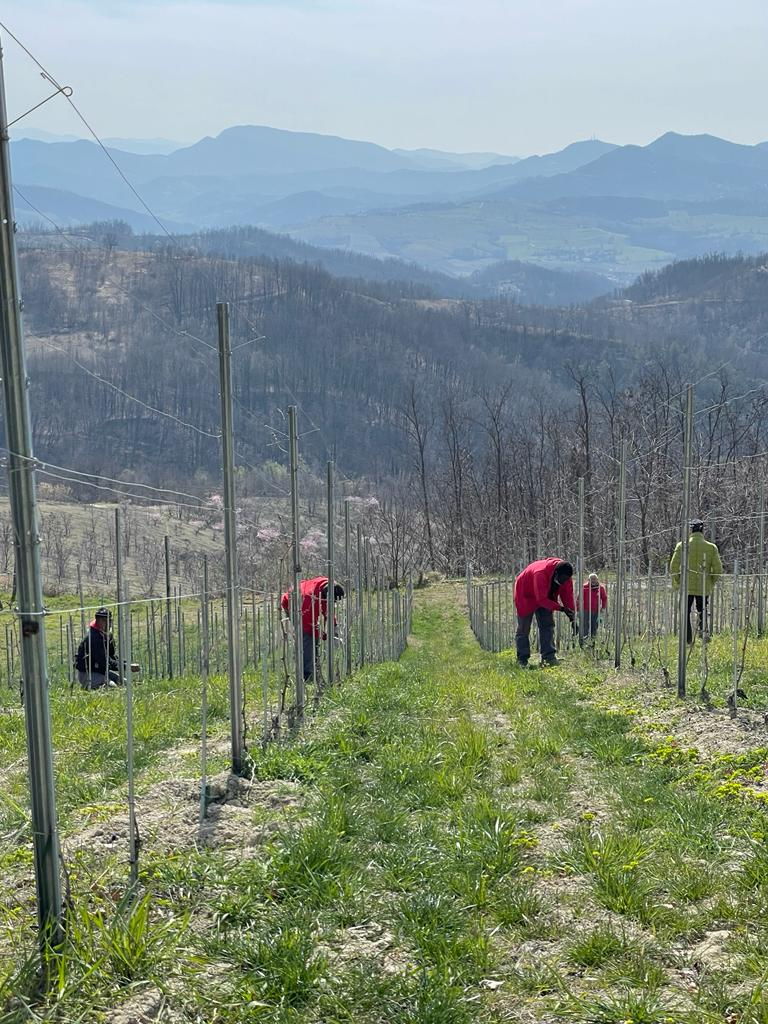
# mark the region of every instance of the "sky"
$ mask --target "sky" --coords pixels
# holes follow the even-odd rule
[[[610,142],[644,144],[669,130],[692,134],[705,132],[746,144],[768,140],[768,2],[762,0],[554,0],[135,0],[4,0],[0,17],[60,82],[75,89],[73,98],[100,136],[161,137],[190,142],[237,124],[257,124],[364,139],[392,148],[428,147],[456,151],[491,151],[520,156],[556,150],[575,140],[597,137]],[[2,35],[9,113],[12,119],[44,98],[51,90],[13,41]],[[82,126],[61,97],[28,117],[27,126],[61,134],[82,134]]]

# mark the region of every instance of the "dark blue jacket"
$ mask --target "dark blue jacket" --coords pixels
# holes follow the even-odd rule
[[[88,635],[78,647],[75,664],[77,671],[88,673],[90,661],[90,672],[106,676],[108,670],[117,670],[118,666],[114,640],[111,633],[107,636],[92,623]]]

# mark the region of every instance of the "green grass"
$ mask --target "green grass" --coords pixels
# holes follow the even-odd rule
[[[121,690],[70,693],[64,687],[51,690],[51,710],[57,801],[62,829],[66,832],[90,810],[96,815],[114,803],[116,789],[124,785],[127,775],[126,760],[125,693]],[[198,737],[200,732],[200,682],[192,677],[170,680],[149,680],[135,686],[134,695],[135,767],[140,772],[158,765],[164,751],[184,740]],[[3,833],[11,833],[16,840],[29,838],[28,790],[26,772],[26,750],[23,717],[20,712],[0,714],[0,772],[4,775],[0,795],[0,851]],[[208,717],[212,733],[228,718],[226,682],[218,677],[209,682]]]
[[[17,936],[15,960],[0,970],[0,1021],[94,1021],[151,986],[159,988],[177,1020],[216,1022],[456,1024],[561,1018],[586,1024],[723,1022],[732,1009],[745,1024],[766,1021],[765,899],[768,894],[768,830],[762,803],[715,792],[732,774],[757,771],[758,756],[705,766],[663,739],[638,735],[633,714],[605,706],[605,673],[581,655],[547,673],[517,670],[506,656],[480,652],[447,589],[422,595],[415,622],[415,642],[398,664],[374,665],[329,693],[315,718],[295,738],[253,750],[255,786],[288,779],[301,801],[290,813],[256,799],[251,821],[264,837],[255,849],[144,849],[139,901],[125,900],[125,865],[78,857],[71,873],[73,916],[66,950],[56,962],[57,982],[48,999],[35,995],[26,955],[32,952],[28,905],[5,892],[0,918]],[[85,809],[123,785],[118,705],[84,701],[81,729],[54,706],[61,747],[59,770],[67,828],[75,829],[89,819]],[[144,771],[151,779],[163,775],[163,753],[177,737],[194,736],[195,686],[172,694],[158,684],[139,713]],[[695,948],[709,931],[728,931],[723,962],[690,975]],[[2,866],[7,880],[30,878],[25,845],[9,846]],[[94,764],[93,781],[75,780],[84,751]],[[223,688],[214,695],[215,715],[226,717]],[[11,801],[22,796],[11,776]]]

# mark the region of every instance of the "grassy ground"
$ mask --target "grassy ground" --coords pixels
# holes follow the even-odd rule
[[[102,803],[111,805],[115,790],[126,781],[125,741],[125,705],[123,691],[69,692],[68,688],[58,687],[51,691],[53,745],[56,752],[55,764],[58,808],[63,830],[67,832],[76,826],[86,806],[94,813]],[[187,679],[155,680],[135,687],[134,714],[136,741],[136,770],[141,772],[154,765],[167,749],[182,741],[200,736],[200,681]],[[26,801],[27,787],[25,743],[22,711],[17,701],[4,707],[0,716],[0,769],[3,781],[0,790],[0,850],[8,850],[8,839],[30,838]],[[229,717],[224,680],[214,679],[209,689],[209,718],[214,729]]]
[[[700,750],[665,735],[635,710],[637,684],[579,656],[552,671],[521,671],[510,656],[480,652],[448,587],[420,596],[411,647],[400,663],[372,667],[329,695],[319,713],[296,740],[254,752],[253,781],[233,788],[211,810],[220,826],[226,812],[244,826],[215,843],[206,835],[150,836],[142,852],[142,898],[131,906],[124,903],[124,855],[73,842],[68,859],[73,908],[68,945],[48,1000],[33,1000],[20,949],[0,967],[3,1020],[118,1021],[150,1019],[244,1024],[251,1021],[312,1024],[578,1021],[614,1024],[768,1023],[768,917],[768,821],[760,794],[766,754],[756,739],[748,752],[731,756]],[[28,907],[13,908],[6,897],[5,924],[23,936]],[[164,784],[156,750],[146,765],[154,786]],[[178,779],[195,778],[184,758],[169,761]],[[180,788],[178,802],[194,813],[195,791]],[[28,860],[6,869],[29,874]],[[171,741],[170,723],[158,748]]]

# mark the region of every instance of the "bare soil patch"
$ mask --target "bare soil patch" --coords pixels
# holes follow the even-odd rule
[[[673,736],[682,747],[696,748],[704,758],[727,754],[744,754],[768,746],[768,716],[765,710],[751,707],[748,702],[741,702],[735,718],[730,717],[727,710],[689,701],[672,704],[668,698],[669,692],[645,688],[636,676],[619,675],[608,678],[599,691],[601,709],[632,715],[635,720],[635,731],[646,739],[657,740],[665,735]]]
[[[299,784],[285,780],[255,782],[224,772],[209,778],[207,815],[203,822],[199,821],[200,785],[198,780],[170,778],[154,784],[136,800],[136,817],[142,848],[157,851],[177,851],[198,846],[220,849],[238,849],[245,855],[259,847],[282,823],[279,813],[266,821],[256,821],[257,810],[286,811],[301,804],[301,792]],[[90,826],[67,838],[62,844],[65,857],[85,851],[98,855],[128,850],[129,826],[127,809],[123,812]]]
[[[394,935],[382,925],[374,921],[367,921],[357,925],[351,926],[339,932],[333,943],[328,946],[326,951],[338,962],[344,964],[359,961],[374,961],[386,972],[392,974],[402,974],[407,972],[411,965],[409,959],[402,949],[397,947]]]
[[[152,1021],[157,1021],[162,1013],[165,1002],[163,995],[158,989],[154,987],[134,996],[124,1004],[107,1015],[106,1024],[147,1024]]]

